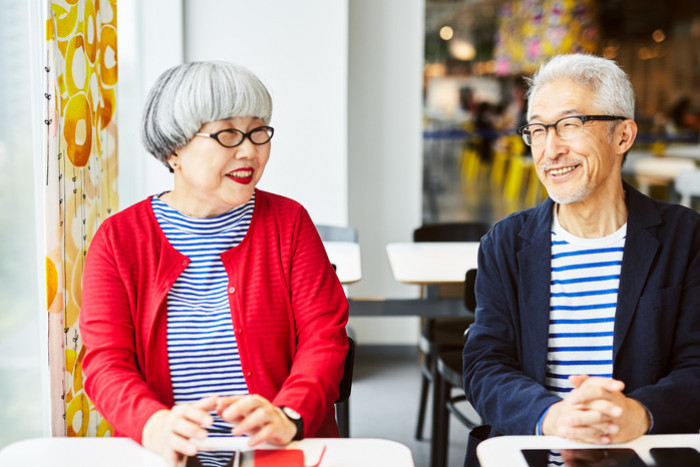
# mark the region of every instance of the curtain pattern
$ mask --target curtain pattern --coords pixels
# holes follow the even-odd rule
[[[84,353],[77,322],[81,304],[81,282],[85,256],[91,239],[102,220],[118,209],[117,184],[117,139],[116,108],[117,70],[117,33],[116,0],[47,0],[44,97],[46,108],[45,188],[46,240],[45,246],[52,431],[53,436],[111,436],[112,428],[97,412],[83,391],[81,366]]]
[[[532,73],[546,60],[558,54],[579,52],[595,53],[598,48],[600,32],[595,4],[595,0],[516,0],[504,4],[501,9],[495,48],[495,61],[496,73],[500,75]]]

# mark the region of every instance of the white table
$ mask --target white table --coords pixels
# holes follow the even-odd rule
[[[482,467],[500,467],[504,466],[519,467],[527,467],[527,463],[521,453],[521,449],[564,449],[599,448],[603,446],[592,444],[578,443],[557,437],[549,436],[503,436],[489,439],[480,443],[477,449],[477,454]],[[649,452],[651,448],[660,447],[691,447],[700,450],[700,435],[692,434],[685,435],[649,435],[638,438],[628,443],[608,445],[603,447],[631,448],[638,454],[643,461],[650,465],[654,466],[653,459]]]
[[[673,144],[665,147],[664,152],[665,156],[680,158],[688,158],[700,162],[700,144]]]
[[[130,439],[126,438],[73,438],[55,437],[53,438],[38,438],[21,441],[11,444],[0,451],[0,465],[35,467],[43,466],[62,467],[89,466],[96,467],[109,467],[121,465],[132,467],[165,467],[165,463],[160,456],[142,447]]]
[[[411,242],[407,243],[389,243],[386,248],[394,277],[398,282],[410,284],[426,285],[445,284],[458,284],[464,282],[466,272],[470,269],[476,268],[479,242]]]
[[[351,284],[357,282],[361,279],[361,271],[360,248],[359,243],[350,242],[326,241],[324,246],[330,262],[336,266],[336,273],[341,283],[345,285]]]
[[[696,167],[695,162],[689,159],[670,157],[648,157],[634,161],[633,170],[641,192],[648,195],[650,185],[657,185],[665,186],[670,184],[680,172],[693,171]]]
[[[101,467],[166,467],[162,458],[127,438],[38,438],[13,443],[0,451],[0,465],[5,466],[40,467],[78,467],[82,466]],[[327,446],[319,467],[414,467],[412,455],[408,447],[390,440],[353,438],[347,439],[326,439],[316,438],[291,443],[287,448],[304,450],[306,466],[316,464],[324,446]],[[228,444],[219,443],[215,446],[222,449],[234,449],[239,445],[235,440]]]

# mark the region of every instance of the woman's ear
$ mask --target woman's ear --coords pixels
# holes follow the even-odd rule
[[[179,166],[177,158],[179,156],[174,152],[168,157],[167,162],[170,167],[172,173]]]

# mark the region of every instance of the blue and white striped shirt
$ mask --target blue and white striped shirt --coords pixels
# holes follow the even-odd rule
[[[613,365],[612,356],[614,324],[621,267],[626,234],[626,224],[608,237],[589,239],[576,237],[565,231],[558,222],[555,209],[553,224],[551,253],[552,277],[550,292],[550,312],[547,363],[545,384],[548,390],[563,397],[574,388],[566,379],[571,375],[584,375],[612,377]]]
[[[564,230],[559,223],[555,205],[551,238],[551,262],[552,272],[550,290],[550,312],[545,387],[552,393],[563,397],[574,388],[568,380],[569,375],[580,375],[612,377],[613,369],[612,351],[615,316],[621,268],[625,243],[627,224],[609,236],[591,239],[576,237]],[[549,451],[548,466],[559,466],[564,464],[560,451]],[[542,426],[538,424],[537,431],[539,435]]]
[[[178,278],[167,295],[167,343],[169,364],[175,403],[192,402],[211,395],[239,395],[249,393],[242,371],[231,315],[228,294],[228,278],[220,256],[224,252],[238,245],[246,235],[253,215],[255,199],[254,194],[249,202],[221,215],[210,218],[194,218],[181,214],[156,197],[152,197],[152,206],[157,220],[167,239],[176,250],[190,258],[191,262]],[[231,426],[214,414],[213,429],[230,431]]]

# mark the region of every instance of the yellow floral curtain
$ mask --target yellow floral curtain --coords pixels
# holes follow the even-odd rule
[[[502,5],[499,17],[499,23],[494,54],[496,73],[500,75],[532,73],[546,60],[558,54],[580,52],[595,53],[599,45],[600,28],[598,23],[595,0],[515,0]]]
[[[83,391],[81,366],[84,353],[77,321],[81,304],[81,282],[85,257],[90,241],[101,221],[118,208],[117,185],[117,132],[116,117],[117,63],[117,31],[116,0],[50,0],[47,4],[45,79],[44,100],[46,107],[47,146],[45,152],[46,277],[48,321],[52,432],[56,436],[103,436],[111,434],[112,428],[96,411]]]

